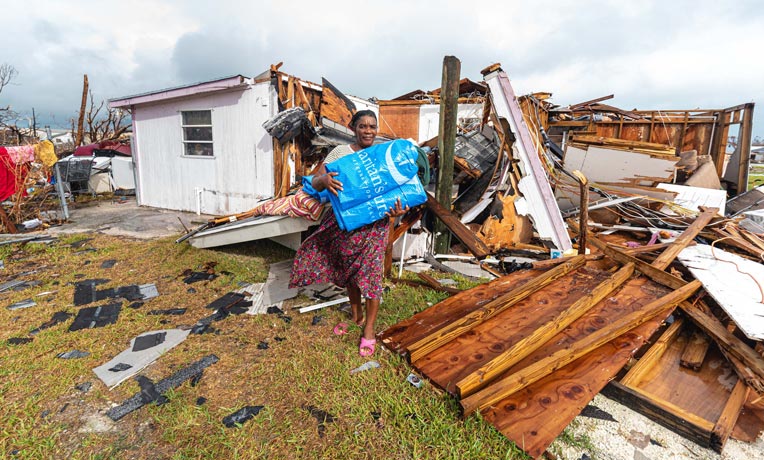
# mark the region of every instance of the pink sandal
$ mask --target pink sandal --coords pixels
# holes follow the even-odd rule
[[[360,340],[359,351],[359,355],[363,357],[368,357],[374,354],[375,350],[376,343],[376,339],[367,339],[362,336]]]
[[[347,334],[348,330],[348,324],[343,322],[339,322],[334,328],[333,331],[335,335],[342,335]]]

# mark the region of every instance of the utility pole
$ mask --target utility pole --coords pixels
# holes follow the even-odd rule
[[[452,210],[452,191],[454,164],[454,155],[457,121],[460,69],[460,62],[455,56],[445,56],[443,62],[443,69],[441,91],[438,148],[439,152],[438,169],[438,176],[436,190],[436,199],[445,209]],[[434,253],[439,254],[448,253],[450,246],[450,232],[442,221],[437,220],[435,224],[435,235]]]

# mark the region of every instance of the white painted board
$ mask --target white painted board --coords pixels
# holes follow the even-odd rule
[[[724,216],[727,197],[725,190],[718,190],[680,185],[674,184],[662,183],[657,185],[658,189],[666,190],[677,194],[673,201],[678,205],[689,210],[699,212],[699,206],[719,208],[719,215]]]
[[[762,291],[764,287],[764,265],[707,245],[698,245],[684,248],[678,256],[678,260],[691,271],[694,277],[702,283],[705,289],[718,303],[746,336],[754,340],[764,340],[764,301]]]
[[[569,145],[566,149],[564,160],[564,166],[569,170],[579,170],[591,181],[601,183],[632,183],[633,179],[646,178],[644,182],[638,180],[637,184],[651,186],[657,177],[667,182],[673,175],[675,165],[680,157],[672,157],[660,158],[642,153],[591,146],[586,149],[575,147]]]

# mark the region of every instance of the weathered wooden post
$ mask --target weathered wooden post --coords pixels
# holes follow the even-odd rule
[[[454,154],[457,120],[460,68],[460,61],[454,56],[444,56],[441,92],[438,148],[439,152],[439,163],[436,196],[438,202],[445,208],[451,210],[451,201],[454,165]],[[435,235],[434,253],[447,253],[450,247],[450,232],[442,221],[437,220],[435,224]]]

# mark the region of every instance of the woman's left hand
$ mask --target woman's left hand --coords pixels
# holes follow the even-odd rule
[[[396,217],[401,216],[406,213],[409,209],[409,206],[402,208],[401,202],[399,197],[399,199],[397,199],[394,207],[390,208],[389,212],[384,213],[389,217]]]

